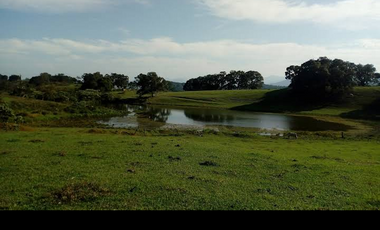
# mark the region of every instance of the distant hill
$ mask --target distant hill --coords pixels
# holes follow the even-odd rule
[[[285,80],[278,82],[270,84],[276,86],[288,87],[291,83],[291,81],[289,80]]]
[[[262,89],[271,89],[269,90],[281,89],[286,88],[286,86],[272,85],[270,85],[264,84]]]
[[[186,83],[171,82],[170,80],[169,82],[171,86],[169,90],[173,92],[180,92],[184,91],[183,88],[185,84]]]
[[[290,85],[291,81],[289,80],[285,80],[285,76],[269,76],[264,79],[265,84],[271,85],[274,86],[279,86],[288,87]]]

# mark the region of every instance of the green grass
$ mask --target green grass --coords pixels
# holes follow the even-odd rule
[[[333,136],[325,137],[310,135],[301,135],[299,140],[288,140],[280,138],[261,137],[253,133],[235,136],[231,133],[207,134],[203,136],[166,131],[132,135],[133,131],[123,130],[96,130],[61,128],[41,128],[28,132],[0,132],[0,209],[7,210],[79,210],[111,210],[240,210],[244,209],[253,210],[305,210],[380,209],[380,156],[378,150],[379,140],[349,137],[345,141]],[[207,161],[209,166],[199,165]]]
[[[198,107],[217,108],[221,108],[230,109],[234,107],[245,105],[257,102],[261,100],[266,93],[271,92],[271,90],[241,90],[237,91],[208,91],[186,92],[178,92],[160,93],[157,97],[148,99],[148,103],[154,104],[167,105],[183,106],[188,107]]]
[[[208,91],[192,92],[160,93],[157,97],[148,99],[149,104],[177,106],[233,109],[260,112],[293,113],[309,115],[320,115],[339,116],[353,118],[379,118],[379,114],[378,108],[380,96],[380,87],[356,87],[354,90],[354,97],[349,96],[338,102],[333,103],[315,104],[304,102],[300,102],[300,98],[292,96],[287,89],[283,90],[253,90],[231,91]]]

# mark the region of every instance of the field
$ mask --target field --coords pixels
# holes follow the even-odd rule
[[[339,135],[325,136],[301,136],[299,140],[290,140],[273,137],[262,137],[250,132],[239,135],[230,132],[206,133],[202,136],[187,132],[176,134],[168,131],[133,134],[133,130],[109,130],[39,128],[25,132],[0,132],[0,185],[0,209],[7,210],[75,210],[79,209],[94,210],[110,209],[125,210],[259,210],[342,210],[363,209],[378,210],[380,206],[380,157],[378,153],[379,139],[339,139]]]
[[[299,97],[295,97],[290,94],[287,89],[283,90],[251,90],[229,91],[214,91],[192,92],[164,93],[159,94],[157,97],[148,99],[148,103],[161,105],[182,106],[234,109],[239,110],[263,112],[294,113],[309,115],[318,115],[341,116],[351,118],[371,118],[378,117],[380,104],[379,100],[380,96],[380,87],[356,87],[352,96],[348,96],[336,103],[318,104],[311,104],[307,102],[303,102]]]
[[[278,102],[264,105],[275,98],[280,99],[286,96],[285,91],[230,91],[161,93],[155,98],[148,99],[147,103],[168,105],[266,111],[313,115],[329,120],[341,120],[345,117],[366,119],[345,122],[363,124],[358,126],[360,130],[347,132],[344,138],[337,132],[299,132],[299,139],[290,139],[274,136],[260,136],[257,129],[219,128],[219,133],[208,128],[202,132],[187,130],[154,130],[150,131],[106,128],[95,124],[96,118],[72,116],[64,111],[67,104],[42,101],[3,95],[3,99],[15,112],[25,114],[28,123],[20,127],[20,131],[0,131],[0,210],[364,210],[380,210],[380,157],[379,153],[380,133],[379,123],[366,117],[377,119],[377,108],[373,108],[380,96],[380,88],[355,88],[355,97],[334,105],[315,105],[302,109],[300,104]],[[135,99],[134,91],[125,94],[115,93],[122,100]]]

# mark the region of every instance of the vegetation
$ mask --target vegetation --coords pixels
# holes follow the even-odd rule
[[[380,87],[355,87],[360,84],[373,85],[378,75],[370,65],[361,66],[338,60],[320,58],[299,66],[288,67],[287,77],[292,80],[291,88],[276,90],[259,90],[263,85],[262,76],[257,72],[232,71],[190,80],[184,85],[188,92],[162,92],[178,87],[153,72],[139,75],[134,82],[129,82],[128,76],[119,74],[103,75],[99,73],[88,73],[83,75],[81,81],[63,74],[53,75],[43,73],[28,80],[23,80],[18,76],[0,76],[0,124],[6,129],[0,129],[0,210],[168,210],[359,210],[380,210],[380,175],[378,147],[380,139],[380,126],[376,119],[380,119]],[[220,108],[253,111],[316,115],[321,119],[356,124],[356,129],[344,133],[331,131],[319,132],[296,132],[294,140],[273,131],[269,136],[261,136],[262,130],[244,128],[206,127],[201,130],[157,127],[149,130],[144,127],[133,129],[118,129],[107,127],[97,122],[100,118],[112,116],[123,116],[127,113],[125,105],[117,106],[119,102],[145,103],[175,106]],[[166,118],[162,112],[150,111],[154,115],[142,114],[145,118],[164,123]],[[334,96],[334,100],[311,100],[317,95],[324,99]],[[337,117],[364,119],[354,122]],[[10,123],[17,125],[18,129],[8,129]],[[210,90],[196,93],[190,90]]]
[[[148,74],[140,74],[140,75],[136,77],[136,84],[138,88],[137,93],[140,97],[146,94],[151,94],[153,98],[158,91],[164,91],[168,89],[168,82],[163,78],[158,76],[157,73],[153,72],[149,72]]]
[[[261,89],[264,83],[264,80],[262,76],[259,72],[255,71],[250,71],[246,72],[242,71],[231,71],[229,74],[222,72],[218,74],[208,75],[204,77],[200,77],[196,79],[189,79],[184,86],[184,91],[196,91],[219,90],[235,90],[240,89],[238,90],[249,89]]]
[[[237,135],[232,131],[213,132],[205,130],[201,136],[195,132],[160,131],[135,133],[135,130],[120,130],[51,128],[17,132],[0,132],[0,209],[5,210],[155,210],[363,210],[380,210],[380,175],[378,147],[378,140],[351,136],[341,140],[340,134],[329,133],[317,135],[304,134],[297,140],[290,140],[277,137],[261,137],[253,132],[241,131],[241,135]]]
[[[316,60],[311,60],[299,66],[291,66],[287,68],[286,75],[286,79],[293,81],[290,86],[293,92],[304,97],[314,100],[322,101],[331,100],[338,97],[339,98],[352,92],[353,87],[356,85],[363,86],[367,86],[371,83],[374,83],[376,79],[375,75],[376,69],[373,65],[356,65],[353,63],[347,62],[339,59],[331,60],[325,57],[323,57]]]

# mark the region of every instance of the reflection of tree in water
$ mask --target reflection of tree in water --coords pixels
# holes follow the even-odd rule
[[[140,127],[155,128],[159,128],[165,125],[167,120],[171,113],[170,109],[161,108],[147,107],[146,107],[144,111],[145,112],[138,113],[137,120],[139,128]]]
[[[215,112],[211,112],[206,110],[198,110],[194,111],[190,110],[185,110],[185,116],[196,121],[205,122],[217,122],[221,123],[228,122],[235,120],[234,116],[233,115],[223,114],[216,114]]]
[[[148,107],[146,111],[143,114],[143,115],[148,116],[149,119],[153,121],[160,122],[165,122],[167,121],[169,116],[170,116],[171,112],[169,109],[162,108],[158,108]]]

